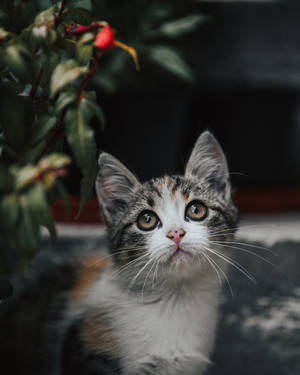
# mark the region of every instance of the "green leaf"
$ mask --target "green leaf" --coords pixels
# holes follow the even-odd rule
[[[23,45],[16,42],[15,44],[11,43],[7,46],[1,52],[1,59],[7,66],[10,71],[20,79],[24,81],[29,80],[32,72],[31,67],[31,56],[28,50]]]
[[[18,197],[15,193],[11,193],[2,197],[0,201],[0,216],[1,218],[5,218],[5,221],[4,219],[0,221],[0,227],[2,231],[7,233],[14,231],[18,218],[19,218],[20,208]]]
[[[53,218],[52,213],[49,206],[46,204],[44,208],[43,215],[41,216],[42,220],[41,221],[41,225],[45,227],[49,232],[50,235],[53,242],[57,240],[57,235],[55,223]]]
[[[14,183],[14,179],[12,175],[10,174],[8,170],[4,165],[0,165],[0,192],[4,192],[9,191],[13,188]]]
[[[85,44],[87,45],[77,45],[76,48],[76,56],[80,64],[86,64],[91,60],[93,53],[93,45],[89,44]]]
[[[189,66],[183,59],[180,55],[179,52],[169,47],[163,46],[155,46],[150,50],[150,54],[149,56],[152,61],[176,76],[181,79],[187,82],[192,83],[194,79],[194,74]]]
[[[56,230],[54,221],[48,204],[45,190],[42,183],[36,182],[29,190],[26,194],[22,194],[20,199],[24,200],[23,201],[22,209],[23,211],[23,219],[26,218],[26,227],[28,227],[31,232],[31,237],[30,241],[27,245],[28,248],[34,250],[37,246],[38,237],[39,233],[39,227],[43,226],[47,228],[51,236],[52,240],[56,240]]]
[[[40,82],[40,85],[43,89],[46,94],[48,94],[50,82],[51,82],[51,78],[54,71],[58,64],[59,64],[61,56],[59,51],[51,49],[43,49],[43,53],[41,54],[40,61],[41,65],[43,68],[43,73],[42,78]]]
[[[89,25],[93,20],[93,16],[92,18],[90,11],[89,13],[90,5],[90,4],[86,3],[87,7],[86,8],[82,7],[78,7],[69,9],[66,17],[66,21],[70,19],[71,20],[76,23],[83,25]]]
[[[72,89],[68,89],[70,90],[66,90],[60,93],[58,98],[55,103],[55,105],[54,114],[59,115],[63,112],[62,111],[66,109],[67,107],[75,102],[76,95],[76,91]]]
[[[95,39],[95,35],[92,33],[85,33],[78,41],[76,44],[76,57],[80,64],[87,64],[90,60],[92,58],[94,45],[93,44],[93,43]]]
[[[45,139],[40,142],[32,146],[28,143],[29,147],[25,148],[27,149],[22,153],[20,160],[21,159],[23,165],[28,164],[35,163],[36,161],[44,151],[46,146],[46,141]]]
[[[50,93],[52,97],[59,91],[72,82],[78,78],[83,74],[87,72],[87,66],[78,66],[78,64],[75,60],[71,59],[61,63],[56,67],[52,75],[50,89]]]
[[[92,198],[94,193],[94,186],[98,170],[98,165],[96,159],[96,154],[93,153],[89,166],[85,169],[80,185],[81,200],[78,212],[77,217],[80,215],[85,204],[85,203],[89,202]]]
[[[38,25],[46,25],[53,21],[55,17],[55,12],[57,8],[57,6],[55,5],[43,11],[37,15],[34,21],[35,24]]]
[[[90,159],[90,153],[95,149],[94,134],[93,130],[89,126],[90,115],[86,111],[85,105],[82,103],[86,100],[83,99],[77,107],[69,108],[65,116],[65,122],[67,135],[67,139],[72,148],[72,150],[76,158],[79,167],[83,170],[89,165]]]
[[[0,39],[3,40],[4,40],[9,37],[13,36],[13,33],[10,32],[5,30],[4,28],[0,27]]]
[[[6,144],[20,155],[26,146],[29,135],[29,130],[34,120],[34,116],[32,104],[28,97],[20,96],[4,84],[1,88],[0,115],[1,126],[3,130],[5,144]],[[9,109],[13,106],[13,110]]]
[[[19,199],[21,211],[21,215],[16,232],[16,238],[18,243],[21,248],[26,250],[32,252],[36,250],[38,246],[38,241],[39,227],[34,217],[32,217],[31,210],[31,205],[32,203],[28,195],[22,194]]]
[[[49,206],[47,202],[45,191],[43,185],[40,183],[36,183],[31,190],[29,197],[31,205],[31,211],[32,217],[36,220],[37,224],[43,226],[47,228],[53,241],[56,240],[56,229],[52,214]]]
[[[15,186],[17,191],[20,191],[26,187],[32,182],[39,172],[38,166],[34,166],[29,164],[22,168],[14,170],[16,182],[15,181]]]
[[[83,100],[83,107],[82,107],[89,122],[94,115],[99,121],[102,127],[102,129],[104,129],[106,120],[105,121],[105,116],[103,111],[96,101],[96,93],[93,91],[88,92],[84,93],[85,98]]]
[[[201,14],[193,14],[162,24],[158,29],[150,34],[157,37],[165,37],[176,38],[193,31],[196,29],[210,18],[205,15]]]
[[[39,44],[39,45],[45,49],[49,49],[52,45],[54,45],[58,38],[58,34],[57,31],[52,28],[49,29],[46,25],[37,25],[32,28],[31,33],[32,31],[31,36],[32,42]]]
[[[57,190],[58,194],[62,200],[65,206],[67,213],[68,214],[69,214],[71,209],[71,205],[70,200],[68,194],[65,189],[62,183],[58,180],[56,182],[56,186],[55,186]]]
[[[96,176],[97,168],[96,156],[97,154],[93,130],[90,128],[89,123],[94,113],[91,110],[91,103],[93,103],[91,99],[94,95],[90,93],[89,97],[83,97],[76,107],[69,108],[65,116],[65,122],[67,137],[69,143],[75,156],[77,163],[83,174],[83,178],[81,182],[81,199],[82,197],[79,213],[80,213],[84,203],[90,200],[93,194],[93,187]]]
[[[39,170],[45,170],[50,168],[59,169],[64,168],[69,165],[71,162],[71,158],[63,154],[57,153],[53,153],[49,155],[48,155],[41,159],[41,160],[38,165]]]
[[[45,25],[36,25],[31,29],[32,37],[33,38],[35,42],[40,42],[47,38],[48,32],[47,26]]]
[[[33,42],[32,39],[32,26],[30,26],[28,27],[23,29],[20,35],[21,40],[27,47],[34,48]]]
[[[85,9],[91,12],[92,6],[91,0],[69,0],[68,2],[68,6],[71,6],[69,7],[76,5],[76,7]]]
[[[34,125],[30,139],[30,144],[33,145],[39,142],[48,135],[51,129],[53,129],[57,121],[57,117],[53,116],[46,115],[42,117],[38,123]]]

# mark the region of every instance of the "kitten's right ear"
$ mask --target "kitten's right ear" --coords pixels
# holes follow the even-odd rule
[[[226,158],[218,142],[215,138],[209,131],[204,131],[199,137],[194,147],[186,167],[185,176],[193,176],[204,179],[208,182],[223,195],[223,198],[227,200],[230,199],[231,189],[230,185],[228,168]]]
[[[112,224],[117,218],[127,207],[133,190],[140,185],[139,181],[137,179],[124,165],[111,155],[107,153],[101,153],[99,159],[99,171],[96,180],[95,186],[98,199],[100,205],[107,224]]]

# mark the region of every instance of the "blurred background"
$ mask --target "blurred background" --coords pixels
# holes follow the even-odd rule
[[[150,1],[136,0],[129,3],[125,1],[93,1],[93,8],[95,12],[117,26],[116,37],[135,47],[139,54],[141,69],[139,73],[135,71],[131,60],[125,52],[117,50],[105,60],[92,84],[97,91],[99,103],[103,107],[107,122],[105,130],[101,131],[95,126],[98,147],[115,155],[136,172],[142,180],[168,173],[182,173],[186,161],[197,136],[205,129],[210,129],[220,142],[227,156],[234,186],[236,190],[235,199],[242,213],[276,213],[300,211],[300,3],[296,1],[165,1]],[[74,167],[66,182],[72,197],[73,213],[77,211],[79,187],[78,170]],[[94,199],[83,211],[79,221],[91,222],[100,220]],[[66,218],[62,203],[58,202],[54,206],[54,212],[57,220],[71,220],[75,215]]]

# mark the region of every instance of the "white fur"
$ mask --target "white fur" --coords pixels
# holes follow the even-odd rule
[[[180,294],[168,295],[163,296],[158,302],[148,303],[142,300],[141,295],[130,295],[121,291],[117,283],[107,274],[94,286],[86,300],[86,304],[93,310],[99,306],[102,310],[104,306],[109,310],[114,324],[114,331],[121,348],[121,354],[124,360],[126,369],[129,374],[143,363],[154,357],[158,357],[171,363],[176,359],[187,358],[193,359],[192,371],[202,363],[206,366],[214,340],[217,312],[219,286],[210,274],[206,273],[205,275],[200,275],[182,290]],[[186,375],[194,373],[187,368]]]

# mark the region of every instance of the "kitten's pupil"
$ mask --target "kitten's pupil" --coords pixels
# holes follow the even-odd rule
[[[196,204],[193,204],[191,207],[192,213],[196,215],[200,212],[200,211]]]
[[[144,218],[145,223],[148,223],[146,224],[150,223],[151,219],[151,216],[148,214],[144,214],[143,218]]]

